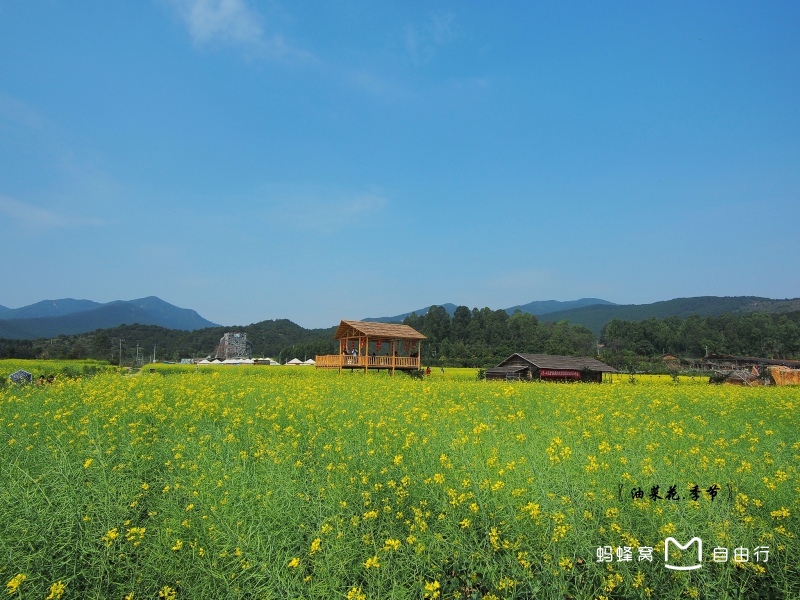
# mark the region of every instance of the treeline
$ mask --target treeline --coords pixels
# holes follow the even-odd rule
[[[563,322],[542,322],[530,313],[518,312],[510,316],[503,310],[457,307],[452,317],[443,307],[433,305],[425,315],[410,314],[403,322],[427,336],[423,349],[423,363],[432,365],[492,367],[514,352],[585,356],[596,356],[618,369],[663,370],[662,354],[669,353],[688,358],[701,358],[707,352],[775,358],[800,359],[800,312],[733,314],[711,317],[700,316],[656,318],[639,321],[612,320],[604,326],[599,340],[588,328]],[[253,356],[268,356],[284,362],[293,358],[304,360],[319,354],[335,354],[339,348],[333,337],[336,328],[307,330],[288,320],[270,320],[242,327],[221,327],[190,331],[171,330],[149,325],[128,325],[83,334],[36,340],[0,340],[0,358],[96,359],[124,365],[134,364],[137,354],[143,362],[150,362],[154,351],[157,361],[213,357],[220,339],[226,331],[245,332],[253,346]]]
[[[224,333],[231,331],[246,333],[253,346],[254,356],[278,358],[295,352],[313,357],[315,353],[334,353],[333,334],[336,328],[308,330],[288,320],[269,320],[242,327],[220,327],[189,331],[167,329],[158,326],[133,324],[76,335],[62,335],[55,338],[32,340],[0,339],[0,358],[85,359],[89,358],[108,361],[114,364],[130,365],[136,363],[137,354],[143,362],[151,362],[154,353],[157,361],[178,361],[183,358],[197,358],[214,357],[219,342]]]
[[[684,319],[676,317],[654,318],[636,322],[632,321],[612,320],[604,326],[601,336],[602,356],[608,364],[615,366],[628,366],[639,365],[668,353],[682,357],[699,358],[711,353],[786,359],[800,359],[800,312],[776,313],[725,314],[720,316],[690,316]]]
[[[458,306],[451,317],[443,307],[433,305],[424,316],[412,314],[403,322],[427,336],[423,349],[423,362],[427,364],[450,366],[493,366],[515,352],[594,356],[596,352],[596,339],[593,333],[586,327],[561,323],[540,322],[535,315],[517,311],[511,317],[503,310],[480,309]]]

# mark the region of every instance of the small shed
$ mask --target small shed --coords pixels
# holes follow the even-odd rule
[[[618,371],[612,367],[596,359],[589,357],[576,357],[540,354],[531,354],[515,353],[493,368],[487,370],[485,374],[487,380],[534,380],[570,382],[568,381],[602,382],[604,373],[614,374]]]

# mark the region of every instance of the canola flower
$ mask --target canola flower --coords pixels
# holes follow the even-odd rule
[[[159,590],[158,595],[159,599],[168,600],[176,600],[177,596],[177,591],[171,587],[166,585]]]
[[[28,578],[24,573],[19,573],[13,577],[7,582],[6,586],[7,592],[9,595],[17,593],[21,584]]]
[[[348,590],[346,597],[347,600],[367,600],[367,597],[360,587],[353,587]]]
[[[50,586],[49,593],[45,600],[58,600],[62,598],[66,590],[66,585],[61,581],[57,581]]]
[[[35,597],[47,597],[53,580],[75,563],[75,548],[91,548],[86,572],[108,572],[107,585],[139,597],[208,597],[274,594],[273,582],[280,579],[290,597],[323,597],[325,589],[356,598],[388,595],[387,582],[445,597],[444,590],[425,587],[447,581],[449,595],[479,590],[483,597],[536,596],[546,588],[574,598],[591,589],[595,596],[644,598],[657,589],[682,593],[668,573],[622,562],[611,571],[594,559],[597,546],[659,546],[666,537],[702,536],[708,545],[770,546],[770,563],[703,572],[711,586],[724,585],[734,570],[744,573],[743,590],[799,591],[797,577],[782,566],[799,553],[800,445],[796,438],[797,389],[734,389],[695,384],[617,383],[610,385],[500,384],[433,377],[421,383],[400,377],[252,368],[199,371],[175,369],[129,377],[114,374],[57,382],[48,388],[0,388],[0,445],[13,460],[0,465],[6,489],[31,489],[31,494],[0,494],[0,535],[8,544],[9,568],[28,574],[13,587]],[[42,534],[25,527],[23,516],[33,511],[75,525]],[[53,548],[54,574],[29,570],[31,544]],[[110,588],[84,581],[81,588],[103,598]],[[181,574],[180,585],[163,586],[163,572]],[[662,499],[673,485],[679,500]],[[661,501],[648,498],[655,485]],[[705,490],[718,486],[715,499]]]
[[[425,582],[424,587],[424,598],[428,598],[432,599],[437,598],[441,595],[441,586],[438,580],[433,580],[435,581]]]

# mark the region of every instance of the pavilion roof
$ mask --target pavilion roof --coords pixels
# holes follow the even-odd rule
[[[581,370],[586,369],[598,372],[607,372],[614,373],[619,371],[596,359],[589,357],[578,357],[540,354],[515,353],[499,364],[498,367],[504,367],[508,361],[517,356],[539,369],[568,370]]]
[[[371,338],[421,340],[428,338],[408,325],[396,324],[391,324],[376,322],[354,321],[342,320],[334,336],[334,339],[363,336]]]

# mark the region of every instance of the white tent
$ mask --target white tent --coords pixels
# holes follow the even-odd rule
[[[315,366],[316,362],[312,359],[308,359],[300,364],[308,366]]]
[[[291,360],[286,362],[285,364],[294,366],[303,364],[303,362],[296,358],[294,358]]]

